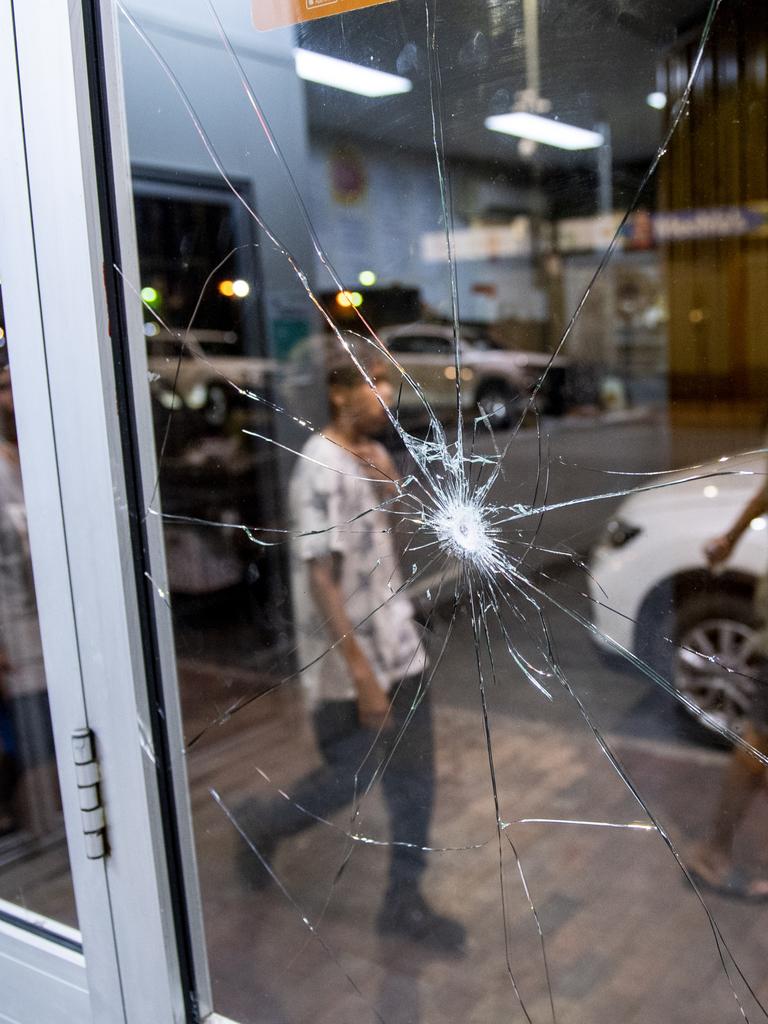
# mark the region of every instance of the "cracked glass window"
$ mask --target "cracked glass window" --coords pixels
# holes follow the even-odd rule
[[[140,271],[125,284],[141,310],[155,428],[159,479],[147,515],[162,516],[206,933],[217,1010],[238,1022],[381,1021],[756,1021],[765,1018],[766,805],[762,787],[768,756],[766,386],[768,22],[758,2],[531,0],[254,1],[118,2]]]

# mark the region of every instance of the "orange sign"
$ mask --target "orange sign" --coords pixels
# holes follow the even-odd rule
[[[394,1],[392,0],[252,0],[252,17],[255,28],[264,31],[365,8]]]

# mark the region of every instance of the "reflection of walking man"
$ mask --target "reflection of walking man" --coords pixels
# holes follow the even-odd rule
[[[403,594],[391,532],[396,520],[386,502],[395,496],[395,468],[383,447],[372,439],[387,422],[381,401],[392,400],[385,362],[373,352],[364,358],[367,372],[377,385],[375,394],[349,359],[331,368],[328,378],[331,420],[323,435],[315,434],[305,446],[291,479],[290,496],[293,530],[299,535],[292,543],[292,584],[302,681],[313,715],[314,732],[325,764],[295,785],[290,794],[293,803],[279,799],[259,811],[263,820],[249,823],[260,838],[262,850],[271,853],[277,840],[316,824],[295,805],[323,818],[351,804],[356,794],[364,791],[380,763],[389,760],[380,779],[392,826],[392,845],[388,889],[376,922],[381,933],[398,933],[443,951],[459,951],[465,938],[462,925],[433,911],[421,894],[420,881],[426,865],[423,847],[428,845],[434,786],[433,743],[429,694],[424,695],[398,741],[394,743],[417,698],[421,697],[426,658],[409,599]]]
[[[713,824],[712,836],[694,852],[689,867],[700,882],[727,895],[758,899],[768,898],[768,880],[743,880],[732,863],[732,847],[736,832],[754,797],[766,780],[766,770],[757,759],[739,748],[735,748],[729,762]],[[754,666],[755,686],[749,723],[744,732],[744,739],[761,753],[768,754],[768,574],[758,584],[756,596],[757,610],[762,623],[756,637]],[[715,568],[725,562],[753,519],[768,513],[768,482],[747,503],[729,530],[706,545],[705,554],[711,567]]]

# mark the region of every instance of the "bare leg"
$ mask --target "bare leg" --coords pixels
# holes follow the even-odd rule
[[[754,757],[740,749],[736,749],[731,756],[724,780],[715,816],[713,832],[710,838],[696,849],[689,864],[701,878],[712,885],[722,885],[726,880],[731,869],[731,856],[734,837],[754,797],[764,782],[765,769]],[[768,734],[758,731],[750,724],[743,738],[762,753],[768,753]]]

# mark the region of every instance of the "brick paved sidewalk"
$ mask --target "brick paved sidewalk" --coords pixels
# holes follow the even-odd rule
[[[191,762],[192,789],[213,973],[220,1009],[243,1023],[374,1021],[373,1006],[389,1024],[448,1022],[490,1024],[523,1019],[506,970],[500,901],[499,857],[484,740],[479,716],[470,710],[436,709],[438,796],[432,842],[445,848],[484,843],[479,849],[431,854],[426,887],[433,904],[463,921],[470,932],[465,959],[442,959],[405,940],[382,942],[372,924],[384,888],[388,850],[358,844],[323,919],[322,936],[339,957],[340,968],[310,935],[299,914],[271,883],[262,891],[247,885],[237,867],[244,845],[206,794],[211,784],[233,805],[248,792],[270,793],[255,767],[263,768],[285,789],[312,765],[315,756],[297,701],[285,695],[240,720],[238,730],[196,753]],[[549,824],[510,826],[544,930],[558,1024],[658,1023],[701,1024],[743,1020],[719,960],[706,913],[656,832]],[[595,744],[587,734],[499,716],[491,722],[503,819],[548,818],[633,822],[644,816]],[[681,851],[706,831],[725,755],[695,747],[675,747],[618,738],[616,751]],[[275,870],[312,921],[318,914],[346,849],[342,835],[320,824],[280,846],[274,861]],[[533,1021],[551,1021],[540,942],[509,846],[504,847],[504,871],[510,963]],[[707,895],[707,901],[748,980],[768,999],[765,971],[767,909]],[[748,869],[759,870],[768,818],[762,799],[742,835],[738,852]],[[387,822],[379,795],[373,792],[362,815],[364,834],[387,838]],[[362,998],[355,994],[345,973],[361,988]],[[745,1002],[751,1021],[762,1015]]]

